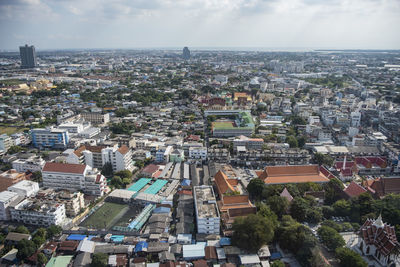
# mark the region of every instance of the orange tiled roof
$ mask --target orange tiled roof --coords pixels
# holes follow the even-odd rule
[[[236,191],[232,185],[228,182],[228,178],[225,173],[220,170],[215,175],[215,182],[218,190],[220,194],[224,194],[228,192],[232,192]]]
[[[321,182],[328,182],[329,180],[324,174],[319,171],[318,165],[289,165],[287,166],[267,166],[264,170],[259,176],[266,184],[279,184],[292,183]]]
[[[123,145],[118,149],[118,153],[119,152],[124,155],[125,154],[129,152],[129,147],[125,146],[127,145]]]

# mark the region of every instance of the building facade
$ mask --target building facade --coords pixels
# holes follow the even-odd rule
[[[35,68],[37,65],[36,53],[35,48],[34,46],[28,46],[27,44],[24,46],[19,47],[20,51],[21,64],[21,68]]]
[[[43,182],[43,186],[46,187],[58,189],[63,189],[71,191],[83,190],[86,193],[90,195],[97,195],[102,196],[106,189],[106,180],[104,176],[96,169],[92,169],[90,166],[81,164],[55,163],[49,162],[44,166],[42,173]]]
[[[201,185],[203,186],[195,186],[193,189],[194,200],[197,225],[197,232],[205,234],[220,234],[220,217],[219,212],[217,207],[217,203],[216,198],[212,186]]]
[[[34,147],[39,148],[58,148],[65,149],[67,146],[69,142],[69,135],[67,130],[58,129],[51,127],[49,128],[43,129],[39,128],[31,130],[32,143]]]

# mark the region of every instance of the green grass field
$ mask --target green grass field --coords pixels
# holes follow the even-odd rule
[[[99,229],[103,229],[103,228],[107,229],[110,228],[115,222],[117,218],[118,221],[118,215],[121,213],[125,213],[128,208],[128,205],[120,204],[105,202],[99,209],[84,221],[81,225],[82,226],[90,228]]]
[[[27,128],[11,127],[4,126],[0,126],[0,134],[2,134],[6,133],[8,135],[15,134],[13,133],[24,132],[22,131],[29,129]]]

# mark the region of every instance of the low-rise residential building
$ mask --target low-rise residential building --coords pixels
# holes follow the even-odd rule
[[[0,174],[0,192],[3,191],[7,190],[9,187],[21,181],[26,179],[26,177],[25,173],[17,172],[16,170],[12,169],[11,169]]]
[[[66,215],[69,217],[75,217],[86,207],[84,199],[84,194],[81,192],[71,192],[67,190],[56,191],[56,190],[49,188],[42,190],[37,194],[36,198],[50,201],[54,201],[65,205]]]
[[[45,226],[58,225],[62,225],[65,221],[66,217],[65,208],[64,204],[62,204],[55,202],[39,200],[31,199],[26,199],[21,202],[15,206],[10,209],[11,220],[19,222],[24,224],[31,225]]]
[[[197,232],[205,234],[220,234],[220,217],[219,212],[217,207],[217,203],[216,198],[212,186],[201,185],[203,186],[195,186],[193,190],[196,217],[197,225]]]
[[[82,190],[86,193],[92,195],[103,195],[106,189],[106,180],[104,176],[96,169],[92,169],[90,166],[82,164],[54,163],[52,162],[47,162],[44,167],[42,172],[43,182],[43,186],[58,189],[65,189],[71,191]]]
[[[249,138],[245,136],[241,135],[243,136],[239,136],[239,138],[233,140],[233,146],[235,150],[238,146],[243,146],[247,148],[249,150],[261,150],[263,146],[264,142],[265,141],[261,138]]]
[[[20,158],[12,162],[12,168],[19,172],[25,172],[29,171],[32,172],[41,171],[44,165],[45,165],[45,162],[41,157],[33,156],[26,159],[22,159]]]
[[[31,130],[32,143],[34,147],[39,148],[53,148],[57,149],[57,148],[61,149],[66,148],[69,142],[69,135],[67,130],[63,129],[59,129],[51,127],[44,129],[40,128],[34,129]]]
[[[36,195],[39,190],[39,184],[36,182],[31,181],[27,180],[23,180],[19,182],[9,187],[8,186],[8,191],[16,193],[19,195],[26,197],[30,197]]]
[[[207,148],[205,147],[190,147],[189,150],[189,160],[197,160],[206,161],[207,159]]]
[[[10,220],[11,216],[10,218],[9,206],[16,202],[16,201],[20,200],[19,195],[16,193],[8,191],[2,191],[4,192],[0,192],[0,220]]]
[[[13,146],[13,142],[11,136],[10,138],[7,134],[3,134],[1,135],[0,136],[0,151],[2,151],[7,152],[10,147]]]

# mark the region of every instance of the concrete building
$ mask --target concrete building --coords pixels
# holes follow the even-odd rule
[[[85,164],[93,168],[101,169],[106,163],[111,163],[114,171],[118,171],[125,170],[133,171],[134,167],[132,159],[132,152],[128,147],[124,145],[119,148],[117,144],[111,147],[103,146],[89,146],[85,145],[80,147],[74,151],[68,150],[63,153],[67,155],[67,163],[76,164]]]
[[[20,200],[19,196],[17,193],[6,191],[2,191],[4,192],[0,192],[0,220],[10,220],[11,216],[10,218],[9,206],[13,204],[15,202],[19,200]]]
[[[83,113],[82,112],[81,116],[84,120],[96,125],[101,124],[106,124],[110,121],[110,117],[109,113],[101,114],[103,113],[93,112]]]
[[[25,199],[14,207],[10,208],[11,220],[30,225],[46,226],[57,225],[62,225],[66,218],[65,208],[64,204],[60,204],[56,202],[47,201],[31,199]]]
[[[43,186],[58,189],[63,189],[71,191],[82,190],[87,194],[94,195],[98,195],[102,196],[106,189],[106,180],[104,176],[96,169],[92,169],[90,166],[81,164],[55,163],[49,162],[45,164],[42,172],[43,182]]]
[[[18,159],[12,162],[12,168],[19,172],[25,172],[29,171],[32,172],[41,171],[46,162],[41,158],[36,156],[33,156],[27,159]]]
[[[39,190],[39,184],[36,182],[31,181],[27,180],[23,180],[13,185],[8,188],[8,191],[16,193],[21,196],[27,197],[31,197],[35,195],[36,195]]]
[[[102,157],[103,165],[111,162],[114,172],[117,172],[122,170],[126,170],[133,171],[134,167],[132,159],[132,153],[130,149],[126,146],[125,145],[118,148],[118,146],[110,147],[103,149],[102,150]]]
[[[205,147],[190,147],[189,150],[189,159],[192,160],[197,160],[206,161],[207,159],[207,148]]]
[[[197,222],[197,232],[205,234],[220,234],[220,215],[217,207],[217,203],[215,195],[212,186],[201,185],[203,186],[194,186],[193,191],[195,207],[196,218]]]
[[[83,209],[86,207],[84,199],[84,194],[81,192],[71,192],[67,190],[56,191],[56,190],[49,188],[42,190],[37,194],[36,198],[39,199],[58,202],[57,203],[65,204],[66,214],[69,217],[74,217],[78,215],[81,211]]]
[[[239,138],[233,140],[233,146],[235,150],[238,146],[245,146],[247,149],[252,150],[261,150],[263,146],[264,142],[265,141],[261,138],[249,138],[245,136],[241,135],[243,136],[239,136]]]
[[[165,147],[159,147],[158,151],[156,153],[156,162],[169,162],[170,158],[170,155],[173,150],[173,146],[169,146]]]
[[[26,177],[25,173],[17,172],[16,170],[12,169],[11,169],[0,174],[0,192],[3,191],[7,190],[8,188],[9,187],[21,181],[26,179]]]
[[[66,148],[69,142],[69,135],[67,130],[63,129],[57,129],[52,127],[44,129],[40,128],[39,128],[31,130],[32,143],[34,147],[39,148]]]
[[[10,147],[13,146],[13,142],[11,136],[10,138],[7,134],[3,134],[1,135],[0,136],[0,151],[2,151],[7,152]]]
[[[21,64],[21,68],[35,68],[37,65],[36,54],[35,47],[33,46],[29,46],[26,44],[25,46],[21,46],[19,47],[20,51]]]

